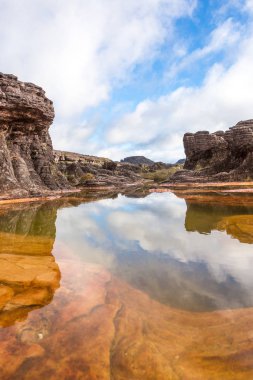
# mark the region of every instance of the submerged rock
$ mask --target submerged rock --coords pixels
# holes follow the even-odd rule
[[[127,379],[146,380],[209,379],[251,379],[253,374],[252,365],[252,353],[253,347],[252,334],[249,328],[253,321],[253,308],[207,313],[196,313],[179,310],[163,305],[151,299],[145,294],[113,276],[100,266],[66,260],[61,263],[63,282],[53,302],[45,308],[30,313],[27,320],[9,328],[0,330],[0,371],[1,379],[70,379],[105,380],[110,378],[122,380]],[[73,279],[73,272],[78,274]]]

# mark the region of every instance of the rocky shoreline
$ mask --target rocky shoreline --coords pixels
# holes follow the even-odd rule
[[[104,158],[54,150],[49,133],[49,129],[54,119],[54,113],[53,102],[46,97],[43,89],[33,84],[19,81],[15,75],[0,73],[0,185],[1,201],[12,199],[20,199],[55,196],[69,192],[77,192],[84,188],[98,188],[105,187],[119,189],[129,186],[141,186],[145,181],[138,172],[138,167],[127,163],[116,163],[111,160]]]
[[[19,81],[15,75],[0,73],[0,202],[35,200],[42,197],[47,199],[63,196],[67,193],[77,193],[83,190],[108,192],[115,191],[128,193],[128,189],[138,189],[142,187],[152,187],[155,182],[160,182],[167,178],[162,184],[157,185],[156,189],[173,188],[181,184],[197,188],[213,184],[215,188],[221,187],[225,184],[237,183],[237,187],[245,187],[243,182],[249,184],[253,179],[253,120],[241,121],[225,132],[221,131],[210,133],[206,131],[185,134],[183,140],[186,157],[182,171],[177,169],[181,166],[154,162],[142,156],[129,157],[119,162],[115,162],[107,158],[55,150],[53,148],[49,130],[54,118],[53,102],[46,97],[43,89],[33,84]]]

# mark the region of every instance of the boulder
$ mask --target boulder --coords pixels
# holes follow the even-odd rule
[[[225,132],[221,131],[210,133],[207,131],[201,131],[194,133],[185,133],[183,140],[186,157],[184,168],[185,170],[175,173],[169,180],[173,182],[216,182],[223,181],[227,182],[236,181],[249,181],[253,179],[253,120],[246,120],[238,123]]]

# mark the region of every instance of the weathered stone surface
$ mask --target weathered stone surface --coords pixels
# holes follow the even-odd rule
[[[53,151],[52,143],[48,131],[54,117],[54,110],[52,101],[47,98],[43,89],[33,84],[21,82],[13,75],[0,73],[0,199],[27,197],[33,196],[48,195],[55,191],[76,189],[74,187],[104,186],[121,187],[126,185],[139,183],[143,181],[138,174],[139,168],[121,163],[117,164],[106,158],[92,156],[60,151]]]
[[[79,187],[99,187],[108,186],[116,188],[123,188],[127,185],[137,185],[143,183],[143,178],[139,175],[140,169],[137,165],[132,165],[125,163],[118,163],[106,158],[61,151],[54,151],[55,160],[59,170],[68,180],[72,186]]]
[[[48,190],[54,190],[69,187],[67,181],[57,169],[54,160],[52,145],[48,130],[54,118],[54,111],[52,101],[45,97],[45,92],[39,87],[33,84],[18,81],[17,77],[0,73],[0,187],[2,198],[6,195],[8,197],[23,196],[39,194]]]
[[[212,133],[205,131],[200,131],[196,133],[186,133],[183,139],[186,157],[186,161],[184,166],[184,170],[175,174],[170,180],[173,182],[197,182],[232,181],[247,181],[252,180],[253,176],[253,120],[246,120],[238,123],[225,132],[219,131]]]

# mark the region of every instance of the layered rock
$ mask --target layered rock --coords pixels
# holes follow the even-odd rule
[[[0,190],[2,199],[8,198],[25,197],[50,194],[54,191],[58,191],[93,185],[100,186],[106,185],[117,187],[128,184],[132,184],[141,181],[141,177],[136,174],[135,168],[122,164],[118,165],[109,159],[60,151],[53,151],[52,143],[48,130],[54,118],[54,110],[52,101],[47,98],[43,89],[33,84],[19,81],[16,76],[0,73]]]
[[[117,163],[107,158],[93,156],[61,151],[54,151],[55,160],[58,170],[65,176],[72,186],[79,187],[100,187],[107,186],[119,188],[129,185],[135,185],[143,181],[142,177],[139,175],[140,169],[137,165],[131,165],[127,163]]]
[[[65,188],[69,186],[66,180],[58,170],[54,160],[52,144],[48,131],[54,117],[53,103],[45,95],[43,89],[33,84],[21,82],[13,75],[8,75],[0,73],[0,188],[2,193],[12,194],[12,196],[23,196],[39,194],[48,190],[55,190]]]
[[[218,131],[214,133],[210,133],[207,131],[200,131],[196,133],[186,133],[183,140],[186,157],[186,161],[184,166],[184,170],[175,174],[171,180],[175,182],[202,182],[225,181],[233,181],[252,180],[253,176],[253,120],[246,120],[238,123],[233,127],[226,131]]]

